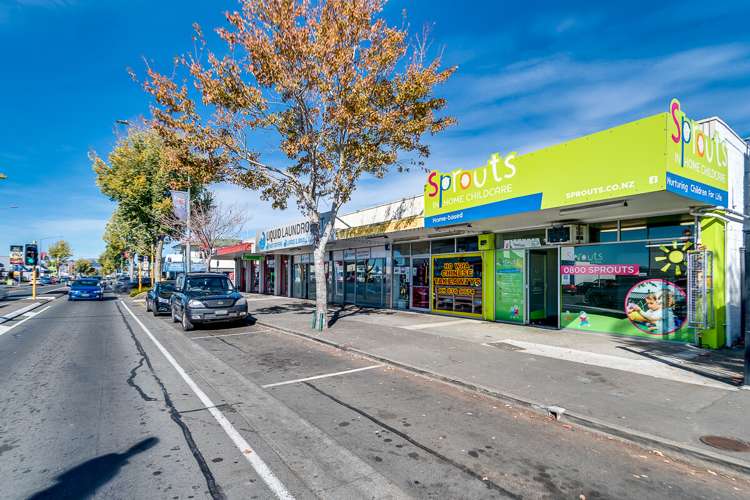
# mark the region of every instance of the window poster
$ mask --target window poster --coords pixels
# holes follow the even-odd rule
[[[524,250],[497,250],[495,254],[495,320],[523,323],[525,314],[525,281],[524,277],[525,255]]]
[[[482,314],[482,258],[480,254],[462,254],[433,257],[433,310],[441,312],[478,315]]]
[[[686,260],[687,251],[692,247],[692,242],[686,239],[677,239],[673,241],[657,242],[640,242],[564,247],[561,254],[562,296],[561,327],[579,330],[603,332],[686,342],[694,341],[692,331],[687,327]]]

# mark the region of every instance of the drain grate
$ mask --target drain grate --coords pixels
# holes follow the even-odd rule
[[[709,446],[726,451],[743,452],[750,452],[750,443],[737,439],[720,436],[703,436],[699,438],[701,442]]]
[[[500,341],[495,342],[491,342],[486,344],[487,345],[508,351],[521,351],[526,350],[522,347],[516,346],[515,345]]]

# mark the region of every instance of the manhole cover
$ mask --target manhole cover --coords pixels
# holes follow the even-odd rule
[[[737,439],[720,436],[701,436],[700,441],[709,446],[722,450],[738,452],[750,452],[750,443]]]

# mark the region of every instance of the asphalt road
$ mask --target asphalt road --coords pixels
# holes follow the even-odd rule
[[[133,301],[72,302],[57,299],[34,315],[13,320],[18,324],[0,336],[0,475],[4,498],[79,498],[91,495],[101,498],[272,498],[274,483],[296,498],[747,498],[750,487],[746,478],[679,462],[669,457],[584,431],[505,404],[394,369],[315,343],[255,325],[200,328],[185,334],[167,317],[154,318]],[[199,400],[195,387],[206,397]]]

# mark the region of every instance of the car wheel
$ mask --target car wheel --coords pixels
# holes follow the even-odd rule
[[[151,311],[151,308],[149,299],[146,299],[146,311],[149,312]]]
[[[171,319],[173,323],[179,322],[175,313],[175,309],[174,304],[171,308]]]
[[[194,326],[192,322],[188,319],[188,315],[183,310],[182,319],[182,327],[183,331],[189,331],[193,330]]]
[[[155,316],[155,317],[159,315],[158,306],[155,306],[152,310],[153,316]]]

